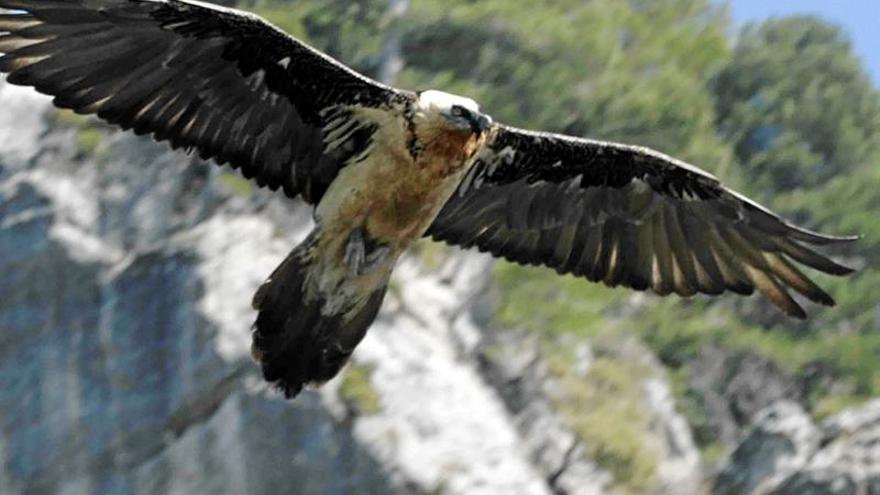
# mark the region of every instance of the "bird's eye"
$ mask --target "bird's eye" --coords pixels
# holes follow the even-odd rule
[[[451,112],[453,116],[457,117],[461,117],[465,115],[465,111],[463,107],[457,105],[453,107]]]

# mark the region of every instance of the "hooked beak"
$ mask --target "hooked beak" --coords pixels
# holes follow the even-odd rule
[[[472,121],[472,130],[476,133],[484,133],[488,131],[492,126],[494,122],[490,116],[484,114],[480,114],[477,118]]]

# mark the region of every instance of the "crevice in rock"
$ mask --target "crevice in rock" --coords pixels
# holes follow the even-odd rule
[[[569,491],[558,486],[560,477],[569,469],[573,462],[576,462],[576,454],[581,441],[574,437],[570,446],[566,451],[559,467],[546,479],[549,487],[555,495],[568,495]]]
[[[247,372],[247,366],[239,365],[231,370],[229,374],[215,383],[210,389],[199,395],[190,398],[169,416],[167,427],[173,434],[175,438],[180,438],[192,427],[208,421],[219,409],[228,397],[242,387],[242,379]]]

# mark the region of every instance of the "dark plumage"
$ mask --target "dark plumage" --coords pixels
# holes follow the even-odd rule
[[[200,157],[241,169],[242,174],[273,190],[282,188],[289,197],[300,195],[309,202],[317,203],[342,160],[322,148],[322,112],[337,105],[350,103],[380,107],[406,95],[369,80],[294,39],[255,16],[227,9],[189,2],[58,0],[7,0],[0,7],[29,11],[30,15],[6,14],[0,17],[0,30],[9,33],[0,37],[0,52],[8,53],[0,61],[0,72],[7,72],[9,83],[34,86],[40,92],[54,96],[55,105],[85,114],[95,113],[102,119],[139,134],[152,134],[158,141],[167,140],[172,147],[196,151]]]
[[[472,100],[436,91],[410,92],[384,86],[353,71],[250,14],[187,0],[0,0],[0,40],[0,69],[12,84],[28,85],[54,97],[55,105],[88,114],[235,168],[260,185],[315,204],[316,229],[274,272],[254,297],[253,352],[266,378],[293,398],[306,384],[324,382],[338,373],[377,315],[395,262],[410,245],[423,235],[525,264],[543,265],[608,285],[679,295],[761,292],[788,315],[804,318],[804,309],[787,293],[790,288],[818,303],[833,306],[834,300],[800,271],[798,264],[838,276],[852,271],[807,247],[834,245],[854,239],[820,235],[794,226],[757,204],[722,186],[716,178],[684,162],[645,148],[521,130],[494,123]]]
[[[715,177],[688,164],[646,148],[539,133],[499,126],[496,136],[482,150],[458,190],[441,211],[428,233],[438,240],[479,249],[521,264],[543,265],[608,285],[686,296],[701,293],[716,295],[728,290],[748,296],[756,288],[791,317],[806,318],[803,308],[786,292],[786,285],[819,304],[834,306],[833,298],[813,283],[787,258],[831,275],[846,275],[853,271],[813,251],[803,244],[823,246],[854,241],[853,237],[830,237],[796,227],[759,205],[723,187]]]

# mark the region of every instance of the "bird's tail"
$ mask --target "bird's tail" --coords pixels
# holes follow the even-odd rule
[[[320,384],[332,378],[339,372],[378,314],[387,286],[385,282],[365,296],[349,301],[334,301],[332,308],[328,306],[326,297],[308,287],[316,265],[312,252],[317,236],[313,235],[292,251],[255,294],[252,305],[259,313],[253,327],[252,355],[261,365],[264,378],[282,390],[287,398],[294,398],[306,384]]]

